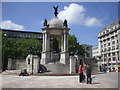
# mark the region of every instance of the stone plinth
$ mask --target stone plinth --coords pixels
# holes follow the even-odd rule
[[[26,58],[27,68],[27,72],[30,73],[37,74],[39,69],[40,62],[40,58],[36,55],[28,55]]]
[[[42,56],[40,64],[41,62],[41,64],[45,64],[49,63],[50,59],[50,52],[42,52]]]
[[[33,55],[29,55],[26,57],[27,69],[28,74],[29,73],[33,73]]]
[[[76,68],[75,67],[76,60],[77,60],[75,56],[70,56],[70,74],[75,73],[76,73],[76,69],[75,71]]]
[[[69,65],[67,65],[59,63],[53,64],[55,63],[52,63],[48,64],[44,64],[44,65],[47,69],[49,72],[46,73],[53,74],[69,74]]]
[[[7,69],[10,70],[12,69],[12,58],[8,58],[8,65]]]
[[[59,53],[52,53],[51,56],[51,61],[55,61],[54,62],[59,60]]]
[[[69,64],[69,53],[67,52],[61,52],[60,61],[60,63],[65,64]]]
[[[37,74],[39,69],[40,61],[39,62],[40,59],[36,54],[33,58],[33,74]]]

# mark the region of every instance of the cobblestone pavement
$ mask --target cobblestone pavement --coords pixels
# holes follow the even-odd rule
[[[92,75],[92,84],[86,84],[86,82],[80,83],[79,84],[78,79],[79,77],[77,76],[26,76],[22,77],[24,76],[10,75],[2,75],[2,88],[118,88],[118,73],[116,72],[109,72],[111,73],[102,74]]]

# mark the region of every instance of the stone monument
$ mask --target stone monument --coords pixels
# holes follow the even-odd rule
[[[70,29],[69,29],[67,24],[67,20],[65,18],[64,22],[60,19],[57,17],[58,13],[58,5],[57,7],[53,6],[54,10],[54,13],[55,17],[54,17],[50,20],[48,22],[46,18],[43,25],[44,27],[42,28],[43,38],[43,44],[42,51],[41,64],[46,64],[50,62],[51,60],[50,44],[50,38],[55,37],[53,38],[60,37],[61,39],[61,46],[60,59],[60,63],[65,64],[69,64],[69,60],[68,45],[68,34]]]

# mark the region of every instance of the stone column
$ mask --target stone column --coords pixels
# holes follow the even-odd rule
[[[42,53],[41,64],[45,64],[49,62],[51,58],[50,57],[50,36],[48,32],[46,31],[44,31],[43,34],[43,48]]]
[[[39,69],[39,58],[36,54],[33,58],[33,74],[37,74]]]
[[[75,65],[76,61],[77,60],[75,56],[70,56],[70,75],[72,73],[76,73],[75,69]]]
[[[64,52],[64,34],[62,34],[61,37],[61,52]]]
[[[12,69],[12,58],[8,58],[8,65],[7,69],[10,70]]]
[[[62,41],[61,45],[62,43],[61,48],[61,52],[60,63],[65,64],[69,64],[69,58],[68,47],[68,43],[67,45],[68,41],[68,36],[66,35],[68,35],[67,31],[64,31],[64,32],[61,38],[62,38],[62,39],[61,43]]]
[[[44,53],[45,49],[45,34],[43,32],[43,41],[42,50]]]
[[[66,47],[67,49],[66,44],[67,42],[66,37],[66,33],[64,33],[64,52],[66,52]]]

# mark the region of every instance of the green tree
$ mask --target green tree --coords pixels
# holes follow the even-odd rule
[[[71,52],[75,52],[73,53],[79,52],[79,54],[83,56],[83,58],[86,52],[83,45],[79,44],[77,38],[76,39],[75,35],[70,35],[69,33],[68,38],[68,51]]]
[[[2,61],[3,69],[4,71],[7,67],[8,57],[9,55],[13,56],[14,54],[14,40],[11,38],[5,38],[4,35],[6,33],[2,33]]]
[[[26,55],[27,57],[29,47],[34,47],[37,51],[41,52],[42,44],[40,43],[41,42],[36,39],[30,39],[20,38],[14,45],[16,54],[15,57],[16,58],[26,58]]]
[[[3,70],[7,69],[8,56],[10,55],[13,59],[25,59],[28,54],[28,48],[30,47],[34,47],[37,51],[41,52],[42,45],[40,41],[34,38],[30,39],[22,38],[18,38],[18,39],[16,42],[15,39],[11,38],[8,38],[4,36],[5,34],[3,31],[2,36],[2,56]]]
[[[71,52],[75,52],[77,48],[78,44],[79,46],[78,42],[77,37],[76,39],[75,35],[70,35],[69,33],[68,38],[68,51]]]

